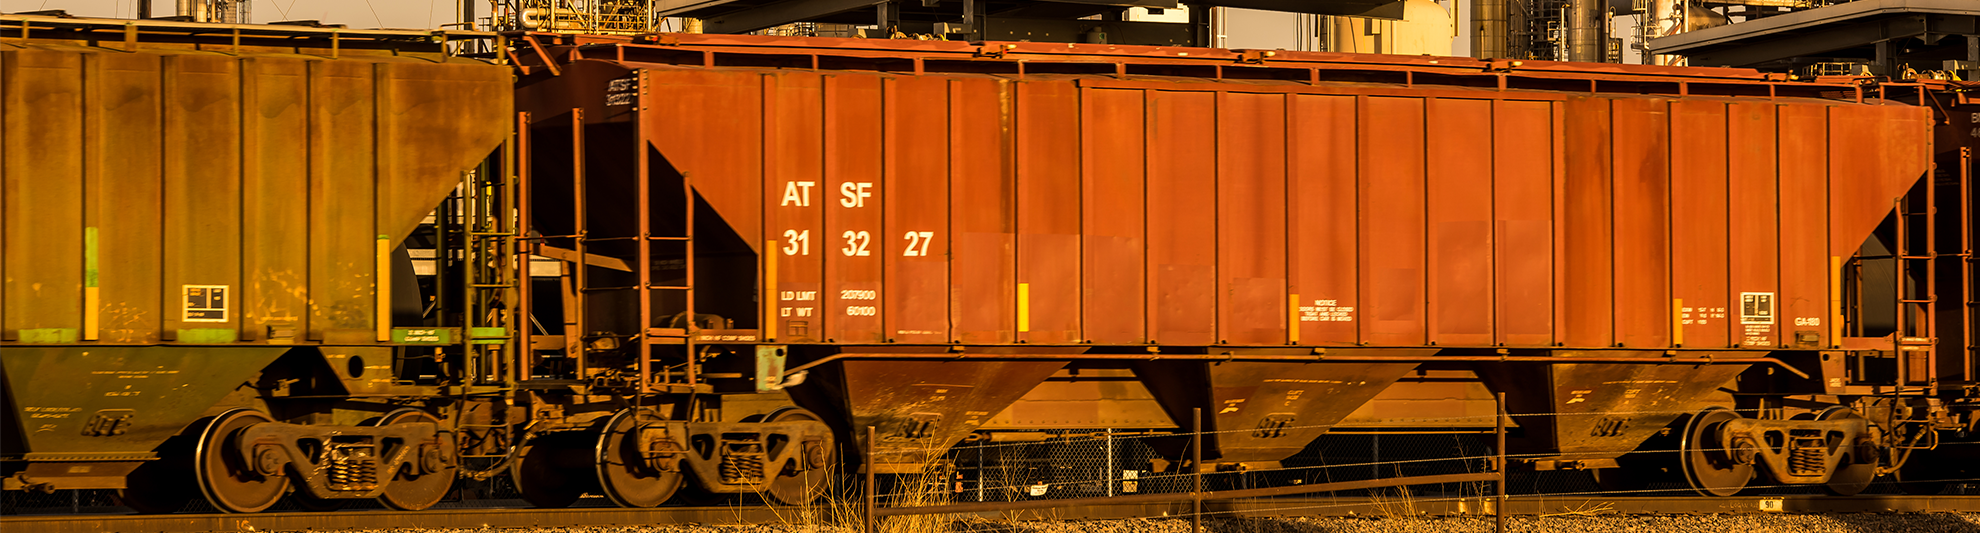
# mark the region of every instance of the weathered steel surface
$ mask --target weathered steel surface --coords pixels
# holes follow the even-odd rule
[[[599,48],[554,48],[645,72],[648,102],[673,102],[644,122],[669,165],[690,175],[717,214],[755,247],[777,242],[786,252],[809,231],[810,252],[778,253],[779,284],[822,281],[824,288],[779,287],[778,297],[819,289],[813,316],[789,317],[780,302],[776,330],[819,329],[835,343],[1303,345],[1578,348],[1726,348],[1748,332],[1731,328],[1742,293],[1756,293],[1752,347],[1780,346],[1776,326],[1828,322],[1830,256],[1870,230],[1878,209],[1924,172],[1927,111],[1910,105],[1810,98],[1809,88],[1737,70],[1573,66],[1537,62],[1502,73],[1470,60],[1279,53],[1260,66],[1234,64],[1225,52],[1079,45],[902,43],[680,35],[650,45],[598,37]],[[524,89],[576,101],[597,97],[596,86],[567,83],[533,66]],[[792,186],[811,182],[813,217],[783,202]],[[1805,346],[1829,346],[1823,326],[1805,326]],[[1746,246],[1768,233],[1781,243],[1778,254]],[[1763,261],[1776,264],[1785,282],[1757,279]],[[746,69],[768,64],[816,67],[767,74]],[[821,85],[818,105],[790,90]],[[1783,126],[1747,119],[1778,110]],[[1709,268],[1726,257],[1739,268]]]
[[[1735,346],[1747,348],[1765,348],[1778,345],[1781,338],[1771,321],[1745,318],[1746,293],[1774,294],[1779,293],[1781,254],[1778,175],[1779,161],[1776,151],[1780,143],[1775,135],[1779,106],[1758,102],[1728,103],[1727,138],[1740,140],[1728,146],[1727,166],[1728,172],[1727,202],[1729,213],[1729,295],[1726,320]]]
[[[1512,453],[1558,453],[1566,460],[1610,459],[1632,450],[1680,416],[1713,404],[1715,392],[1748,367],[1740,364],[1700,365],[1633,365],[1595,363],[1479,365],[1478,375],[1491,389],[1509,394],[1507,410],[1525,431],[1510,442]],[[1606,352],[1557,351],[1550,355],[1569,360],[1580,357],[1599,357]],[[1741,352],[1707,352],[1722,362],[1737,362]]]
[[[1672,137],[1689,141],[1672,144],[1670,188],[1671,298],[1679,322],[1671,341],[1673,345],[1706,348],[1735,347],[1732,327],[1739,321],[1731,312],[1732,296],[1728,282],[1729,244],[1737,238],[1729,230],[1727,151],[1739,149],[1728,136],[1726,103],[1713,101],[1680,101],[1671,103]]]
[[[1492,169],[1496,139],[1492,120],[1494,103],[1488,100],[1439,99],[1430,101],[1428,122],[1445,126],[1430,130],[1432,156],[1427,158],[1426,200],[1429,242],[1427,264],[1436,265],[1435,275],[1427,279],[1429,310],[1427,317],[1431,341],[1441,345],[1477,346],[1494,344],[1494,283],[1493,180],[1479,179],[1478,169]],[[1522,247],[1519,252],[1539,247]]]
[[[305,28],[233,27],[231,39],[207,33],[226,30],[153,21],[115,22],[122,49],[103,48],[103,21],[7,16],[11,38],[0,53],[0,244],[0,379],[7,391],[4,451],[29,477],[13,481],[61,487],[122,487],[124,472],[296,344],[375,345],[381,338],[380,263],[506,134],[512,83],[505,66],[448,56],[427,32],[356,32],[351,36]]]
[[[1614,199],[1609,165],[1613,139],[1609,99],[1573,98],[1555,107],[1564,115],[1565,126],[1562,150],[1565,160],[1565,177],[1553,187],[1556,210],[1552,225],[1556,235],[1556,289],[1557,342],[1574,347],[1607,347],[1615,345],[1614,316]]]
[[[49,473],[65,477],[89,477],[106,475],[87,463],[148,460],[159,443],[171,437],[262,368],[289,349],[268,346],[221,349],[163,346],[23,346],[8,346],[0,360],[0,376],[7,385],[10,410],[5,413],[6,432],[21,439],[19,448],[9,448],[6,453],[29,461],[78,464]],[[31,475],[33,483],[63,483],[59,480]],[[121,487],[121,473],[116,473],[114,484]]]
[[[922,468],[1036,385],[1066,365],[1064,361],[913,361],[853,359],[821,370],[824,386],[832,388],[830,411],[844,414],[864,450],[865,427],[877,427],[877,442],[873,444],[876,467],[883,472],[920,472]]]
[[[1556,341],[1555,327],[1562,315],[1555,305],[1556,258],[1560,256],[1552,222],[1560,212],[1555,205],[1555,189],[1564,176],[1561,153],[1557,151],[1549,157],[1536,157],[1526,150],[1531,146],[1552,145],[1561,142],[1560,116],[1549,102],[1503,100],[1495,102],[1493,129],[1494,138],[1493,169],[1494,264],[1496,314],[1493,328],[1498,343],[1509,345],[1547,345]]]
[[[1425,99],[1393,96],[1362,97],[1359,124],[1361,130],[1359,188],[1361,220],[1360,245],[1356,256],[1360,264],[1360,307],[1344,317],[1360,325],[1362,342],[1384,346],[1409,346],[1427,343],[1425,324],[1425,184]],[[1337,127],[1341,125],[1314,124],[1301,127]]]
[[[1297,128],[1288,128],[1289,161],[1288,208],[1288,255],[1291,262],[1289,290],[1298,313],[1299,344],[1353,345],[1362,339],[1350,314],[1359,307],[1359,263],[1340,259],[1353,256],[1359,241],[1360,211],[1357,206],[1358,129]],[[1359,111],[1357,97],[1345,95],[1300,95],[1293,96],[1290,121],[1295,124],[1335,124],[1356,122]]]
[[[896,148],[888,151],[882,196],[893,200],[886,203],[885,230],[874,236],[876,249],[884,251],[885,265],[884,335],[890,342],[936,344],[951,341],[948,297],[950,244],[954,233],[949,229],[948,146],[950,83],[933,77],[906,77],[887,80],[886,145]]]
[[[1280,461],[1294,454],[1418,365],[1411,363],[1178,362],[1140,362],[1133,368],[1178,427],[1190,427],[1192,409],[1201,409],[1204,415],[1205,459],[1226,462]],[[1341,350],[1385,356],[1429,356],[1434,350]]]
[[[1668,100],[1653,98],[1614,99],[1612,103],[1613,209],[1615,312],[1616,345],[1620,347],[1666,347],[1671,345],[1672,317],[1669,291],[1670,209],[1669,156],[1671,116]]]
[[[1143,91],[1149,99],[1147,199],[1148,278],[1143,306],[1149,319],[1149,342],[1164,344],[1199,345],[1216,343],[1215,209],[1208,201],[1215,198],[1215,182],[1203,177],[1215,175],[1214,138],[1214,93],[1177,91]]]
[[[1142,297],[1148,277],[1146,252],[1147,194],[1148,149],[1142,142],[1147,128],[1146,96],[1139,91],[1091,89],[1081,92],[1087,104],[1082,111],[1082,142],[1086,156],[1081,160],[1083,276],[1082,315],[1087,339],[1101,344],[1141,344],[1147,342],[1147,316]]]
[[[85,52],[57,33],[0,50],[0,85],[4,85],[4,180],[5,288],[0,340],[25,343],[212,344],[274,342],[374,342],[378,318],[375,280],[380,239],[395,247],[505,132],[510,86],[504,68],[473,60],[353,53],[340,59],[312,58],[259,46],[230,53],[151,49],[112,53]]]
[[[1779,338],[1775,346],[1809,348],[1831,346],[1822,340],[1829,337],[1824,328],[1806,325],[1803,320],[1829,318],[1829,259],[1827,234],[1820,229],[1828,227],[1830,195],[1827,149],[1832,126],[1825,108],[1812,106],[1780,106],[1778,120],[1780,259],[1780,293],[1773,296],[1772,316],[1764,320],[1770,324],[1758,324],[1763,319],[1741,319],[1759,325],[1770,325]],[[1877,176],[1845,176],[1844,181],[1862,180],[1881,181]],[[1860,190],[1855,186],[1845,185],[1834,192]],[[1876,157],[1865,153],[1858,157]]]

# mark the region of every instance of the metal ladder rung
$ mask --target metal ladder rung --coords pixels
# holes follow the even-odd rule
[[[1904,299],[1898,300],[1899,303],[1918,304],[1924,304],[1935,303],[1937,302],[1936,298],[1932,299],[1924,299],[1920,300],[1908,299]]]
[[[646,287],[649,290],[691,290],[691,286],[674,286],[650,285]]]
[[[633,290],[637,289],[639,286],[611,286],[607,287],[592,287],[579,289],[579,292],[585,293],[600,292],[607,292]]]
[[[578,240],[581,242],[596,242],[621,241],[638,240],[640,237],[632,236],[623,236],[621,237],[582,237]]]
[[[686,242],[692,240],[692,236],[653,236],[648,238],[649,241],[673,241]]]

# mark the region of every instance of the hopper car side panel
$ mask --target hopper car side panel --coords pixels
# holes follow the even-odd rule
[[[1612,172],[1615,300],[1614,311],[1616,346],[1634,348],[1671,346],[1672,319],[1670,294],[1669,181],[1669,101],[1657,98],[1623,98],[1612,100]]]
[[[1533,155],[1530,148],[1558,143],[1558,106],[1552,102],[1501,100],[1494,102],[1492,181],[1494,229],[1493,272],[1496,276],[1493,297],[1497,311],[1493,325],[1496,344],[1538,346],[1553,344],[1557,313],[1553,306],[1556,250],[1552,220],[1555,213],[1553,188],[1559,169],[1557,151],[1550,157]]]
[[[892,200],[886,203],[885,230],[874,236],[874,246],[885,254],[885,286],[880,293],[885,296],[884,335],[895,343],[940,344],[950,341],[948,258],[953,233],[949,230],[948,177],[949,81],[938,78],[893,78],[886,81],[889,108],[885,110],[887,146],[896,148],[887,151],[888,164],[881,195]]]
[[[1742,323],[1754,329],[1769,329],[1780,337],[1777,346],[1828,346],[1813,337],[1828,337],[1817,328],[1804,325],[1808,319],[1827,317],[1829,281],[1828,233],[1829,179],[1826,157],[1830,129],[1826,109],[1819,106],[1781,106],[1779,117],[1779,189],[1780,291],[1771,310],[1757,304],[1749,310],[1746,302],[1742,302]]]
[[[1290,292],[1296,296],[1300,344],[1352,345],[1361,338],[1350,313],[1359,306],[1359,263],[1338,258],[1352,256],[1359,242],[1360,212],[1357,188],[1359,131],[1351,128],[1304,127],[1300,125],[1355,123],[1359,110],[1357,97],[1344,95],[1293,95],[1289,129],[1288,256],[1292,263]]]
[[[823,288],[822,251],[826,252],[822,212],[811,205],[825,201],[826,188],[820,184],[824,162],[822,134],[823,79],[815,76],[778,75],[764,77],[766,95],[764,119],[766,154],[764,161],[764,180],[762,186],[767,207],[766,226],[774,229],[763,235],[765,253],[775,258],[775,277],[762,299],[771,309],[772,324],[784,324],[767,330],[764,337],[787,342],[816,342],[824,340],[818,298]]]
[[[311,63],[297,60],[272,60],[247,63],[242,98],[258,103],[243,114],[242,203],[243,241],[258,244],[243,250],[243,270],[247,287],[243,302],[244,320],[249,328],[265,330],[269,327],[290,324],[299,331],[307,331],[311,305],[306,292],[269,290],[276,287],[303,286],[309,267],[308,240],[280,238],[284,235],[306,235],[310,222],[310,209],[296,209],[290,199],[310,197],[311,180],[303,177],[310,176],[309,144],[290,141],[297,132],[309,132],[310,119],[307,109]]]
[[[1495,173],[1479,171],[1493,168],[1495,138],[1492,131],[1494,102],[1489,100],[1440,98],[1429,100],[1430,147],[1426,188],[1429,241],[1428,264],[1438,265],[1428,283],[1431,309],[1427,317],[1432,341],[1440,345],[1480,346],[1494,344],[1493,323],[1496,317],[1493,298],[1495,236],[1493,232]]]
[[[1756,319],[1749,319],[1745,313],[1744,293],[1778,293],[1780,285],[1781,240],[1779,236],[1778,141],[1775,128],[1780,107],[1770,103],[1738,102],[1730,104],[1726,137],[1743,141],[1728,147],[1728,189],[1730,270],[1727,320],[1737,345],[1743,348],[1763,348],[1779,345],[1780,338],[1772,324]]]
[[[1021,342],[1036,344],[1071,344],[1081,342],[1079,269],[1081,218],[1079,119],[1081,103],[1076,86],[1063,81],[1027,82],[1016,83],[1016,196],[1018,317],[1016,338]]]
[[[883,166],[882,97],[881,78],[873,76],[830,76],[825,81],[825,174],[819,182],[826,187],[824,231],[813,253],[823,254],[825,269],[821,311],[828,343],[883,343],[882,314],[887,312],[878,294],[884,290],[882,265],[887,258],[883,222],[884,205],[891,200],[884,197]],[[714,179],[728,179],[716,173]]]
[[[448,56],[441,46],[362,32],[340,35],[344,56],[301,51],[329,41],[308,29],[273,27],[250,37],[236,35],[227,54],[158,35],[200,33],[170,24],[114,22],[132,38],[118,51],[81,47],[101,21],[47,17],[30,23],[9,15],[8,24],[22,24],[22,39],[0,49],[0,239],[0,375],[8,395],[0,469],[9,489],[124,488],[124,475],[155,459],[158,445],[206,415],[235,407],[267,408],[267,395],[331,395],[396,388],[399,397],[431,396],[437,389],[406,385],[391,358],[391,326],[425,326],[390,322],[380,265],[508,134],[511,85],[507,68]],[[400,277],[398,296],[418,302],[410,278]]]
[[[1149,317],[1150,343],[1193,345],[1214,344],[1216,322],[1215,267],[1215,211],[1206,204],[1215,200],[1214,170],[1214,92],[1144,91],[1149,99],[1148,225],[1149,269],[1145,311]]]
[[[1287,228],[1286,205],[1276,200],[1285,196],[1285,161],[1286,101],[1288,94],[1218,93],[1217,114],[1217,190],[1216,194],[1218,267],[1218,342],[1245,345],[1279,345],[1287,342],[1288,314],[1285,238]]]
[[[1673,345],[1709,347],[1733,346],[1732,327],[1738,320],[1731,312],[1727,270],[1730,259],[1727,240],[1721,237],[1729,235],[1728,172],[1727,103],[1720,101],[1679,101],[1671,104],[1673,138],[1689,140],[1672,144],[1670,182],[1671,299],[1679,324],[1674,333]]]
[[[1493,95],[1363,94],[1355,89],[1104,81],[1045,74],[1017,82],[960,75],[906,75],[838,72],[817,75],[824,105],[779,101],[770,139],[791,144],[807,123],[822,128],[823,177],[813,180],[792,169],[759,181],[752,167],[719,162],[713,138],[760,144],[756,131],[658,137],[659,152],[696,182],[717,182],[705,196],[724,220],[750,220],[758,204],[797,214],[784,196],[803,189],[826,220],[820,227],[802,225],[809,215],[778,214],[757,240],[800,255],[780,254],[776,338],[855,343],[964,343],[1242,345],[1339,344],[1614,348],[1833,347],[1830,258],[1847,249],[1831,233],[1867,234],[1877,204],[1921,168],[1902,146],[1867,146],[1860,165],[1832,163],[1831,131],[1918,120],[1912,108],[1819,102],[1553,95],[1511,92]],[[749,110],[762,105],[759,79],[646,65],[654,91],[728,93]],[[701,104],[670,107],[683,124],[725,120],[723,108]],[[737,179],[759,183],[777,202],[732,201],[746,192],[720,183]],[[772,168],[808,164],[807,147],[762,155]],[[1848,189],[1831,193],[1831,166],[1849,171]],[[801,87],[810,74],[783,71],[769,80]],[[822,289],[808,288],[812,263],[823,263]],[[918,266],[947,252],[947,273]],[[795,334],[823,327],[823,338]],[[946,194],[947,210],[929,203]]]
[[[1555,219],[1556,241],[1559,247],[1556,286],[1559,343],[1574,347],[1607,347],[1615,345],[1614,316],[1614,198],[1610,174],[1612,131],[1609,99],[1573,98],[1564,103],[1565,135],[1564,140],[1565,174],[1554,190],[1560,210]]]
[[[13,50],[0,55],[0,69],[4,69],[0,97],[4,97],[4,148],[0,154],[46,154],[39,157],[0,157],[5,203],[4,271],[5,322],[0,328],[9,339],[75,342],[84,324],[84,210],[78,207],[84,194],[82,148],[84,85],[79,74],[83,61],[82,55],[38,50]]]
[[[1427,341],[1424,325],[1425,280],[1424,157],[1424,98],[1376,96],[1362,99],[1359,197],[1362,220],[1358,257],[1360,264],[1360,307],[1348,315],[1361,326],[1362,342],[1378,345],[1420,345]],[[1313,125],[1324,128],[1344,125]]]
[[[1112,89],[1085,89],[1081,96],[1089,104],[1083,108],[1081,140],[1086,156],[1081,159],[1083,196],[1082,215],[1083,273],[1082,318],[1086,338],[1100,344],[1142,344],[1147,341],[1146,316],[1142,300],[1148,275],[1144,235],[1149,222],[1146,201],[1147,149],[1141,141],[1147,128],[1145,96],[1139,91]]]
[[[172,252],[161,265],[164,302],[175,307],[190,296],[180,289],[187,286],[241,287],[240,164],[241,129],[239,61],[227,57],[181,56],[163,58],[164,98],[162,141],[164,145],[162,246]],[[221,319],[195,318],[189,313],[166,313],[163,327],[166,333],[199,344],[233,342],[243,324],[238,313],[226,312]],[[371,291],[354,286],[340,286],[335,293],[361,302],[344,308],[355,310],[356,328],[371,325]],[[369,244],[362,234],[370,228],[346,226],[354,233],[339,242]],[[349,257],[361,260],[364,271],[372,271],[372,253],[361,248]],[[239,296],[222,294],[222,305],[231,304]]]
[[[1015,271],[1015,141],[1011,134],[1013,106],[1012,82],[996,79],[959,79],[952,81],[951,140],[953,180],[949,188],[953,238],[950,299],[954,340],[969,344],[1002,344],[1016,342],[1017,290]]]

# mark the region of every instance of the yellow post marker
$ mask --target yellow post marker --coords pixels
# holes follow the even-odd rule
[[[1831,312],[1830,323],[1830,346],[1841,347],[1843,335],[1842,275],[1845,262],[1845,258],[1838,256],[1832,256],[1832,265],[1830,295]]]
[[[98,231],[96,227],[86,227],[85,232],[85,274],[84,293],[85,301],[82,340],[89,341],[99,340],[101,310],[98,273]]]
[[[392,248],[389,235],[378,235],[376,242],[376,341],[387,343],[390,339],[391,325],[391,289],[392,285],[391,264],[391,256]]]
[[[1029,283],[1019,283],[1017,286],[1017,300],[1018,306],[1016,327],[1018,332],[1029,332]]]
[[[1683,324],[1684,314],[1683,299],[1673,299],[1672,316],[1672,329],[1671,337],[1673,346],[1682,346],[1684,343],[1684,331]]]
[[[1288,344],[1298,344],[1300,340],[1300,318],[1299,303],[1300,299],[1298,294],[1288,294],[1288,306],[1287,310],[1288,314],[1287,334]]]
[[[764,283],[762,291],[760,334],[759,338],[764,342],[775,341],[777,328],[777,311],[781,304],[781,299],[777,289],[778,244],[776,240],[765,241],[764,252]]]

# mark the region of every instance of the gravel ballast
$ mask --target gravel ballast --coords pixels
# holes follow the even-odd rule
[[[1507,532],[1633,533],[1695,532],[1700,533],[1980,533],[1980,513],[1858,513],[1846,514],[1591,515],[1507,518]],[[1203,527],[1206,533],[1483,533],[1495,531],[1492,517],[1394,518],[1347,518],[1311,518],[1206,520]],[[964,521],[892,523],[883,525],[878,533],[1190,533],[1190,522],[1178,519],[1138,519],[1090,521],[1043,521],[1005,522],[976,519]],[[745,526],[615,526],[607,527],[533,528],[348,530],[340,533],[857,533],[857,528],[784,524]]]

